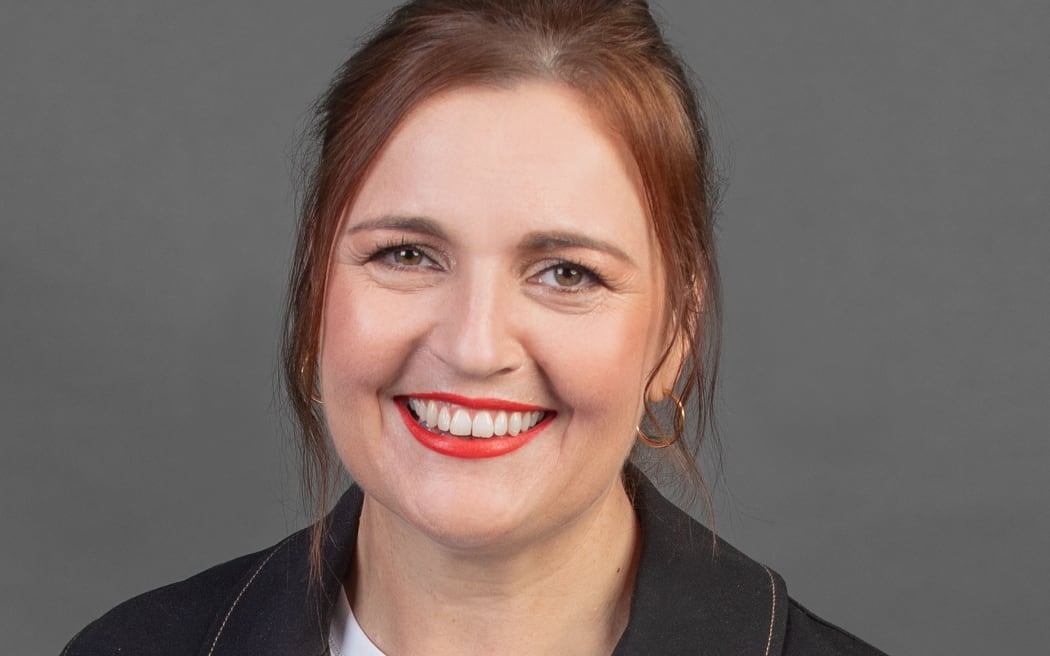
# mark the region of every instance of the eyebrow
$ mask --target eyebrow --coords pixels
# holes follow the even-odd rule
[[[580,248],[603,252],[629,265],[636,265],[626,252],[609,242],[571,231],[556,230],[529,233],[520,244],[519,250],[525,252],[538,252],[569,248]],[[360,222],[348,227],[345,234],[350,235],[365,231],[381,229],[406,231],[430,236],[448,241],[447,233],[433,220],[423,217],[395,215],[386,215]]]
[[[406,231],[430,236],[440,239],[447,240],[447,236],[437,223],[429,219],[421,217],[393,215],[387,215],[353,224],[346,229],[346,235],[352,235],[364,231],[381,229]]]
[[[633,266],[633,260],[620,248],[608,242],[571,231],[546,231],[531,233],[526,236],[519,249],[523,251],[544,251],[565,248],[581,248],[603,252]]]

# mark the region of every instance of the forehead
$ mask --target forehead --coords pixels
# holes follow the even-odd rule
[[[371,166],[350,212],[350,220],[366,220],[380,214],[423,215],[441,220],[506,219],[524,227],[559,228],[551,223],[566,222],[565,229],[587,229],[616,234],[648,235],[649,228],[638,171],[624,144],[604,125],[578,92],[565,86],[546,82],[526,82],[508,88],[464,87],[441,93],[422,102],[401,122]]]

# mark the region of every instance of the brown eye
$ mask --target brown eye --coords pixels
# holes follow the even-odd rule
[[[419,271],[425,269],[437,269],[441,268],[430,257],[423,248],[413,245],[404,243],[378,248],[376,252],[369,257],[368,261],[396,270],[410,270]]]
[[[393,258],[396,263],[403,266],[417,266],[422,263],[424,256],[422,252],[417,249],[408,247],[398,249],[392,253]]]
[[[554,292],[565,293],[579,293],[593,291],[602,286],[606,286],[602,277],[591,269],[568,261],[561,261],[548,266],[529,281],[545,286]]]
[[[584,279],[584,272],[576,267],[565,265],[559,265],[553,268],[554,279],[559,286],[568,287],[574,287],[579,285]]]

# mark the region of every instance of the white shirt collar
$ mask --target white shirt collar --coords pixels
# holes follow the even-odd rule
[[[346,595],[345,588],[342,588],[334,610],[332,621],[329,630],[329,646],[332,656],[385,656],[363,631],[355,618]]]

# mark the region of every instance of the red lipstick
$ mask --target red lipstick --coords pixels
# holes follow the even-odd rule
[[[512,403],[495,399],[470,399],[447,394],[420,394],[411,398],[443,401],[474,409],[497,410],[526,412],[531,411],[544,411],[548,414],[537,424],[529,430],[514,436],[503,436],[487,438],[462,437],[435,433],[425,428],[417,422],[408,408],[406,398],[397,399],[396,404],[407,429],[422,445],[440,454],[465,459],[476,459],[496,457],[510,453],[524,446],[543,430],[553,419],[556,413],[548,411],[541,407]]]
[[[419,394],[409,394],[404,396],[419,399],[441,401],[477,410],[503,410],[509,412],[526,412],[537,411],[548,412],[547,408],[491,398],[471,398],[445,393],[421,393]]]

